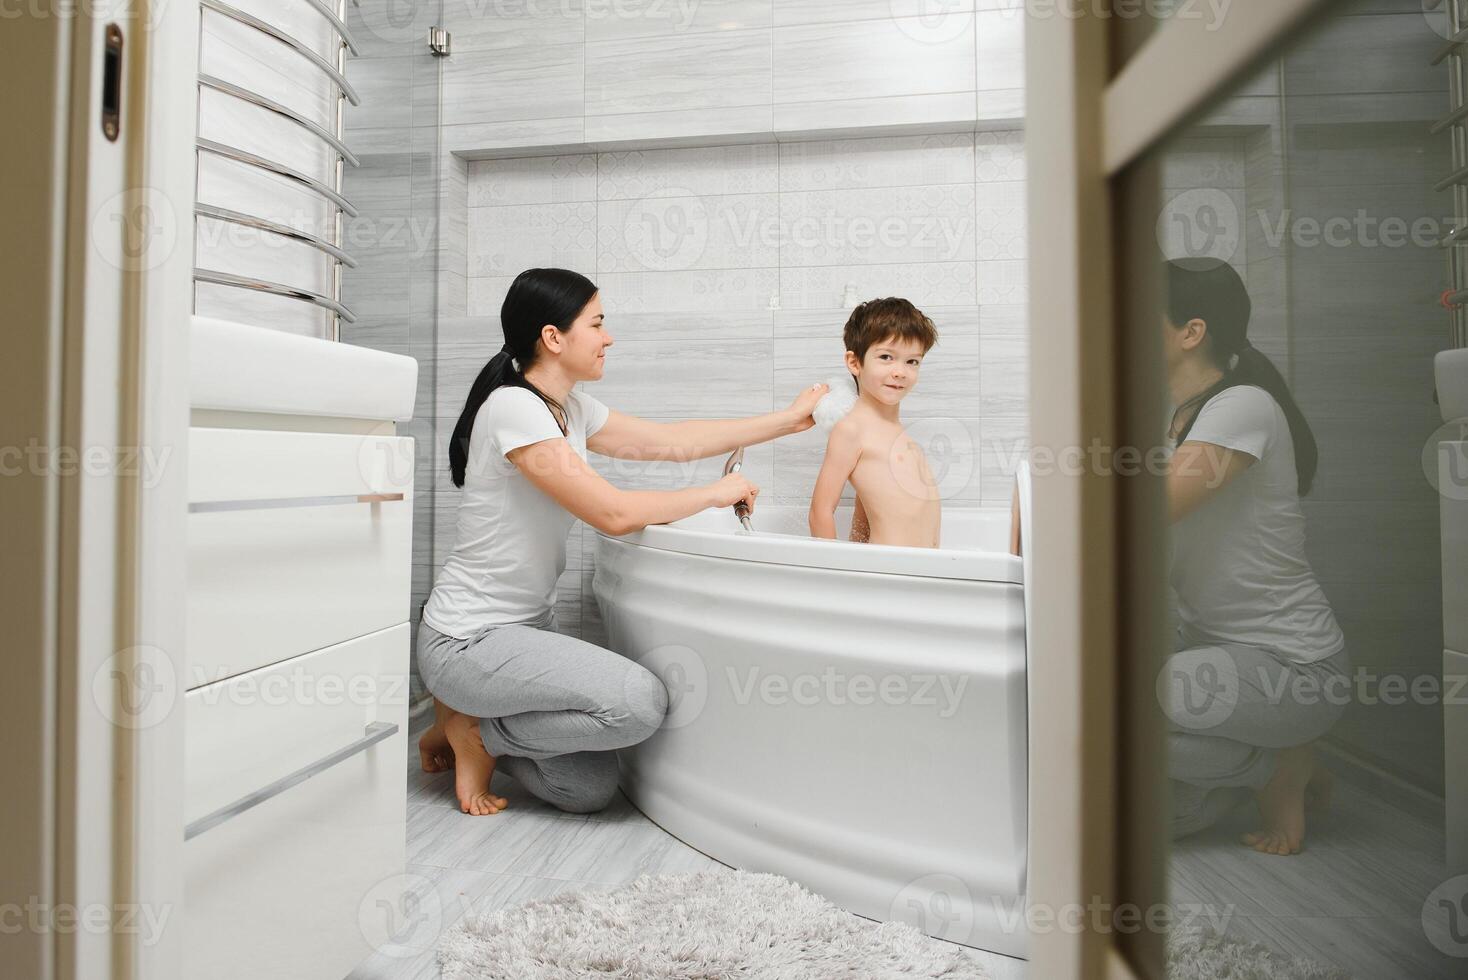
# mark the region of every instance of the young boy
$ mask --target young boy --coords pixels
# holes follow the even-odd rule
[[[887,298],[868,301],[853,310],[844,328],[845,361],[858,386],[858,402],[833,428],[812,497],[809,519],[811,537],[836,538],[834,514],[843,486],[849,480],[857,493],[850,540],[916,547],[938,547],[941,511],[939,495],[922,449],[907,434],[899,418],[899,405],[916,384],[922,359],[938,338],[932,321],[905,299]]]

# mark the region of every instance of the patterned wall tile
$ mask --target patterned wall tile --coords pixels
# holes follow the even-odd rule
[[[780,200],[781,268],[808,266],[967,262],[975,258],[975,187],[970,183],[782,193]]]
[[[606,152],[599,155],[597,198],[602,201],[659,196],[765,193],[777,190],[778,147],[772,143],[757,144]]]
[[[775,266],[778,262],[780,202],[776,194],[771,193],[683,197],[662,196],[602,202],[597,209],[597,248],[596,266],[599,272],[670,272],[700,269],[745,269]]]
[[[977,258],[981,261],[1024,259],[1027,253],[1027,216],[1026,189],[1024,181],[995,181],[977,184],[976,215]]]
[[[1017,130],[982,131],[975,135],[976,180],[980,183],[995,181],[1024,181],[1026,173],[1023,132]]]
[[[470,208],[468,223],[470,250],[469,274],[473,277],[513,277],[530,267],[555,267],[579,270],[595,267],[597,204],[590,202],[577,203],[510,205]]]
[[[975,143],[973,134],[959,134],[831,140],[779,143],[779,189],[783,192],[959,183],[972,184],[975,172]]]
[[[597,200],[597,158],[595,154],[572,155],[473,161],[468,162],[468,206],[472,208],[499,205],[554,204],[577,202],[591,202]]]
[[[658,272],[610,273],[597,276],[596,280],[604,292],[603,303],[609,313],[630,313],[755,311],[768,310],[779,289],[779,271],[772,267],[757,269]]]

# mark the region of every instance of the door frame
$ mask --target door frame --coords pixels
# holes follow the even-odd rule
[[[107,0],[7,18],[0,61],[0,97],[24,123],[2,149],[11,219],[0,228],[9,260],[0,269],[11,319],[0,398],[0,444],[6,454],[4,580],[0,603],[7,630],[9,681],[0,686],[0,708],[11,750],[0,764],[0,780],[15,805],[0,810],[8,845],[0,864],[7,913],[26,916],[24,927],[1,936],[4,960],[17,974],[44,980],[178,978],[182,834],[182,734],[183,606],[188,406],[188,329],[191,300],[198,6],[157,0]],[[115,140],[100,125],[107,26],[121,29],[120,115]],[[124,686],[160,677],[169,707],[139,723],[123,698]]]
[[[1033,564],[1043,572],[1025,584],[1040,615],[1030,625],[1030,860],[1028,898],[1032,920],[1062,924],[1032,931],[1030,968],[1035,976],[1076,978],[1160,976],[1162,936],[1125,937],[1074,914],[1093,905],[1165,903],[1166,833],[1138,831],[1159,829],[1164,785],[1161,766],[1135,766],[1162,737],[1145,712],[1125,712],[1132,686],[1118,683],[1124,668],[1161,629],[1143,620],[1157,612],[1128,598],[1164,593],[1159,480],[1122,481],[1082,466],[1080,474],[1034,470]],[[1329,0],[1231,0],[1217,24],[1193,18],[1163,20],[1121,66],[1112,65],[1124,17],[1104,15],[1124,3],[1064,5],[1026,20],[1026,132],[1030,347],[1030,444],[1060,456],[1065,447],[1122,446],[1137,424],[1123,393],[1141,383],[1161,390],[1160,366],[1145,357],[1140,367],[1122,356],[1129,342],[1117,286],[1127,265],[1122,233],[1139,220],[1121,200],[1122,175]]]

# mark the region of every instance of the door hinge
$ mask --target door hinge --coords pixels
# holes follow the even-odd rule
[[[442,57],[450,55],[451,36],[447,29],[440,27],[431,27],[429,31],[429,49],[436,56]]]

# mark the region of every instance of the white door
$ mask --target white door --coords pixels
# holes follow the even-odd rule
[[[1121,928],[1111,913],[1125,906],[1179,912],[1180,863],[1200,852],[1196,837],[1173,847],[1165,733],[1155,691],[1158,665],[1172,649],[1168,615],[1169,535],[1163,479],[1142,461],[1135,479],[1117,475],[1118,448],[1156,446],[1169,417],[1157,291],[1162,258],[1206,254],[1239,267],[1255,300],[1249,336],[1287,378],[1320,445],[1313,490],[1301,500],[1308,554],[1353,658],[1340,719],[1315,743],[1348,802],[1326,820],[1310,816],[1302,855],[1261,855],[1214,828],[1207,837],[1228,934],[1368,976],[1453,976],[1468,968],[1468,878],[1454,877],[1442,856],[1443,699],[1436,489],[1422,471],[1423,448],[1436,424],[1431,361],[1434,351],[1463,345],[1464,266],[1453,232],[1465,224],[1463,114],[1445,119],[1463,101],[1461,20],[1440,0],[1241,0],[1212,4],[1181,1],[1028,5],[1027,46],[1032,443],[1054,460],[1074,449],[1077,467],[1036,471],[1031,691],[1032,852],[1033,976],[1164,976],[1164,931]],[[1252,819],[1252,800],[1215,826]]]
[[[0,268],[6,310],[4,380],[0,387],[0,511],[4,512],[3,581],[6,681],[0,687],[6,746],[0,776],[8,800],[0,815],[7,844],[0,866],[7,920],[0,942],[6,974],[44,979],[177,976],[178,936],[166,928],[180,896],[182,712],[166,710],[182,660],[182,548],[186,498],[187,338],[192,250],[193,152],[197,7],[144,1],[35,7],[12,11],[0,33],[0,96],[10,127],[0,155],[6,179],[5,261]]]

